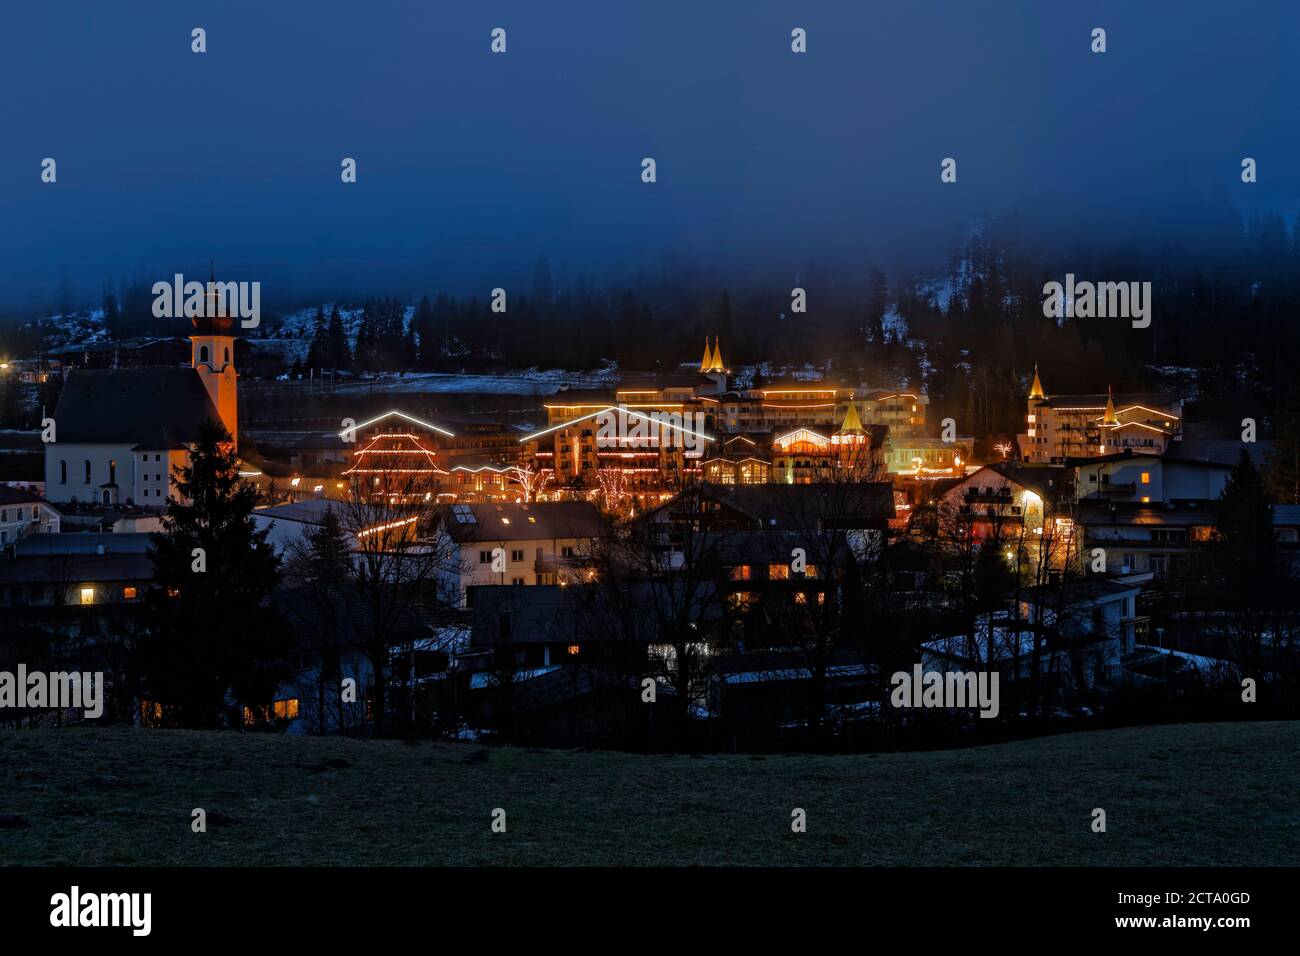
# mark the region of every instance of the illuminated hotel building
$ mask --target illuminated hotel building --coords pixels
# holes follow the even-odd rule
[[[1068,459],[1097,457],[1127,450],[1139,453],[1160,455],[1171,442],[1181,440],[1183,403],[1181,398],[1165,394],[1077,395],[1047,396],[1036,367],[1028,398],[1025,431],[1017,436],[1022,460],[1034,463],[1062,463]]]

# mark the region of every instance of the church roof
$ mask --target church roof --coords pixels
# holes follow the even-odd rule
[[[199,428],[206,419],[221,420],[195,370],[188,367],[103,370],[74,369],[68,376],[54,415],[58,442],[130,444],[152,448],[170,448],[196,440]]]

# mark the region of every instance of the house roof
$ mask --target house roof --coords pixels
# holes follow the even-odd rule
[[[974,484],[978,484],[980,472],[987,469],[1020,486],[1032,491],[1045,501],[1050,501],[1057,493],[1062,493],[1069,475],[1069,470],[1063,467],[1033,464],[1014,461],[1001,461],[988,464],[966,479]]]
[[[22,556],[0,562],[0,585],[43,584],[67,583],[69,586],[85,582],[122,581],[149,581],[153,579],[154,571],[153,563],[147,554],[131,553],[88,554],[82,553]],[[53,535],[34,535],[33,537],[56,537]]]
[[[603,517],[593,503],[582,501],[525,504],[487,503],[444,505],[439,508],[439,518],[453,540],[458,542],[539,540],[561,538],[594,538],[601,534],[605,526]]]
[[[48,556],[85,555],[97,556],[101,547],[105,555],[120,554],[144,555],[150,550],[152,534],[145,532],[122,532],[39,534],[29,535],[16,543],[16,554],[19,558]]]
[[[190,367],[101,370],[76,369],[69,374],[54,415],[59,442],[147,445],[150,449],[175,447],[174,443],[188,443],[196,440],[200,426],[208,419],[221,421],[198,374]]]
[[[1064,407],[1095,408],[1102,411],[1110,400],[1116,409],[1134,405],[1143,405],[1158,409],[1178,404],[1180,400],[1179,396],[1168,393],[1142,393],[1116,394],[1100,393],[1098,394],[1055,395],[1033,400],[1036,405],[1058,408]]]
[[[1119,503],[1113,504],[1086,499],[1077,505],[1075,518],[1078,522],[1086,526],[1122,525],[1168,527],[1185,527],[1211,525],[1215,522],[1214,512],[1209,508],[1166,508]]]
[[[37,503],[46,504],[45,499],[40,495],[34,492],[6,485],[0,485],[0,505],[18,505],[30,503]]]
[[[1245,450],[1248,456],[1256,466],[1261,466],[1267,453],[1272,448],[1271,443],[1260,442],[1250,443],[1229,440],[1195,439],[1185,439],[1170,442],[1163,456],[1167,461],[1207,463],[1231,467],[1238,464],[1241,452]]]
[[[252,515],[256,518],[280,521],[288,521],[320,525],[329,511],[344,507],[341,503],[325,498],[310,498],[302,500],[255,510]]]

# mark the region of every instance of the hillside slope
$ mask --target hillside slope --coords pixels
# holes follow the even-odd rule
[[[1075,734],[959,751],[856,756],[655,756],[217,733],[73,729],[0,733],[0,864],[315,865],[544,864],[719,865],[1229,865],[1300,864],[1300,723],[1176,725]],[[208,833],[191,833],[191,810],[207,810]],[[807,833],[791,833],[791,810],[807,810]],[[493,808],[506,809],[507,833],[490,832]],[[1106,809],[1107,833],[1091,832],[1091,810]]]

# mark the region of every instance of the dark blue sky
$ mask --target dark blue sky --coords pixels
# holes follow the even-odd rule
[[[982,213],[1017,213],[1058,234],[1146,240],[1195,228],[1204,208],[1217,202],[1293,215],[1300,206],[1300,6],[1294,2],[1069,2],[990,0],[869,2],[437,3],[412,0],[208,0],[6,3],[0,20],[0,291],[5,306],[46,302],[64,266],[88,305],[106,278],[201,271],[212,257],[225,278],[261,279],[268,300],[338,292],[476,292],[526,276],[544,251],[561,283],[579,269],[601,278],[657,266],[669,252],[725,276],[798,274],[814,262],[846,267],[924,265],[947,254]],[[1241,185],[1238,164],[1247,154],[1259,160],[1260,183]],[[656,157],[660,182],[647,187],[638,180],[642,156]],[[791,54],[788,32],[797,25],[808,29],[808,54]],[[342,185],[338,165],[345,155],[359,162],[359,183]],[[508,29],[509,53],[489,53],[489,30]],[[939,183],[939,161],[958,158],[958,184]],[[1107,28],[1109,53],[1089,53],[1092,27]],[[209,53],[189,52],[193,26],[207,28]],[[58,160],[58,184],[39,182],[40,160]]]

